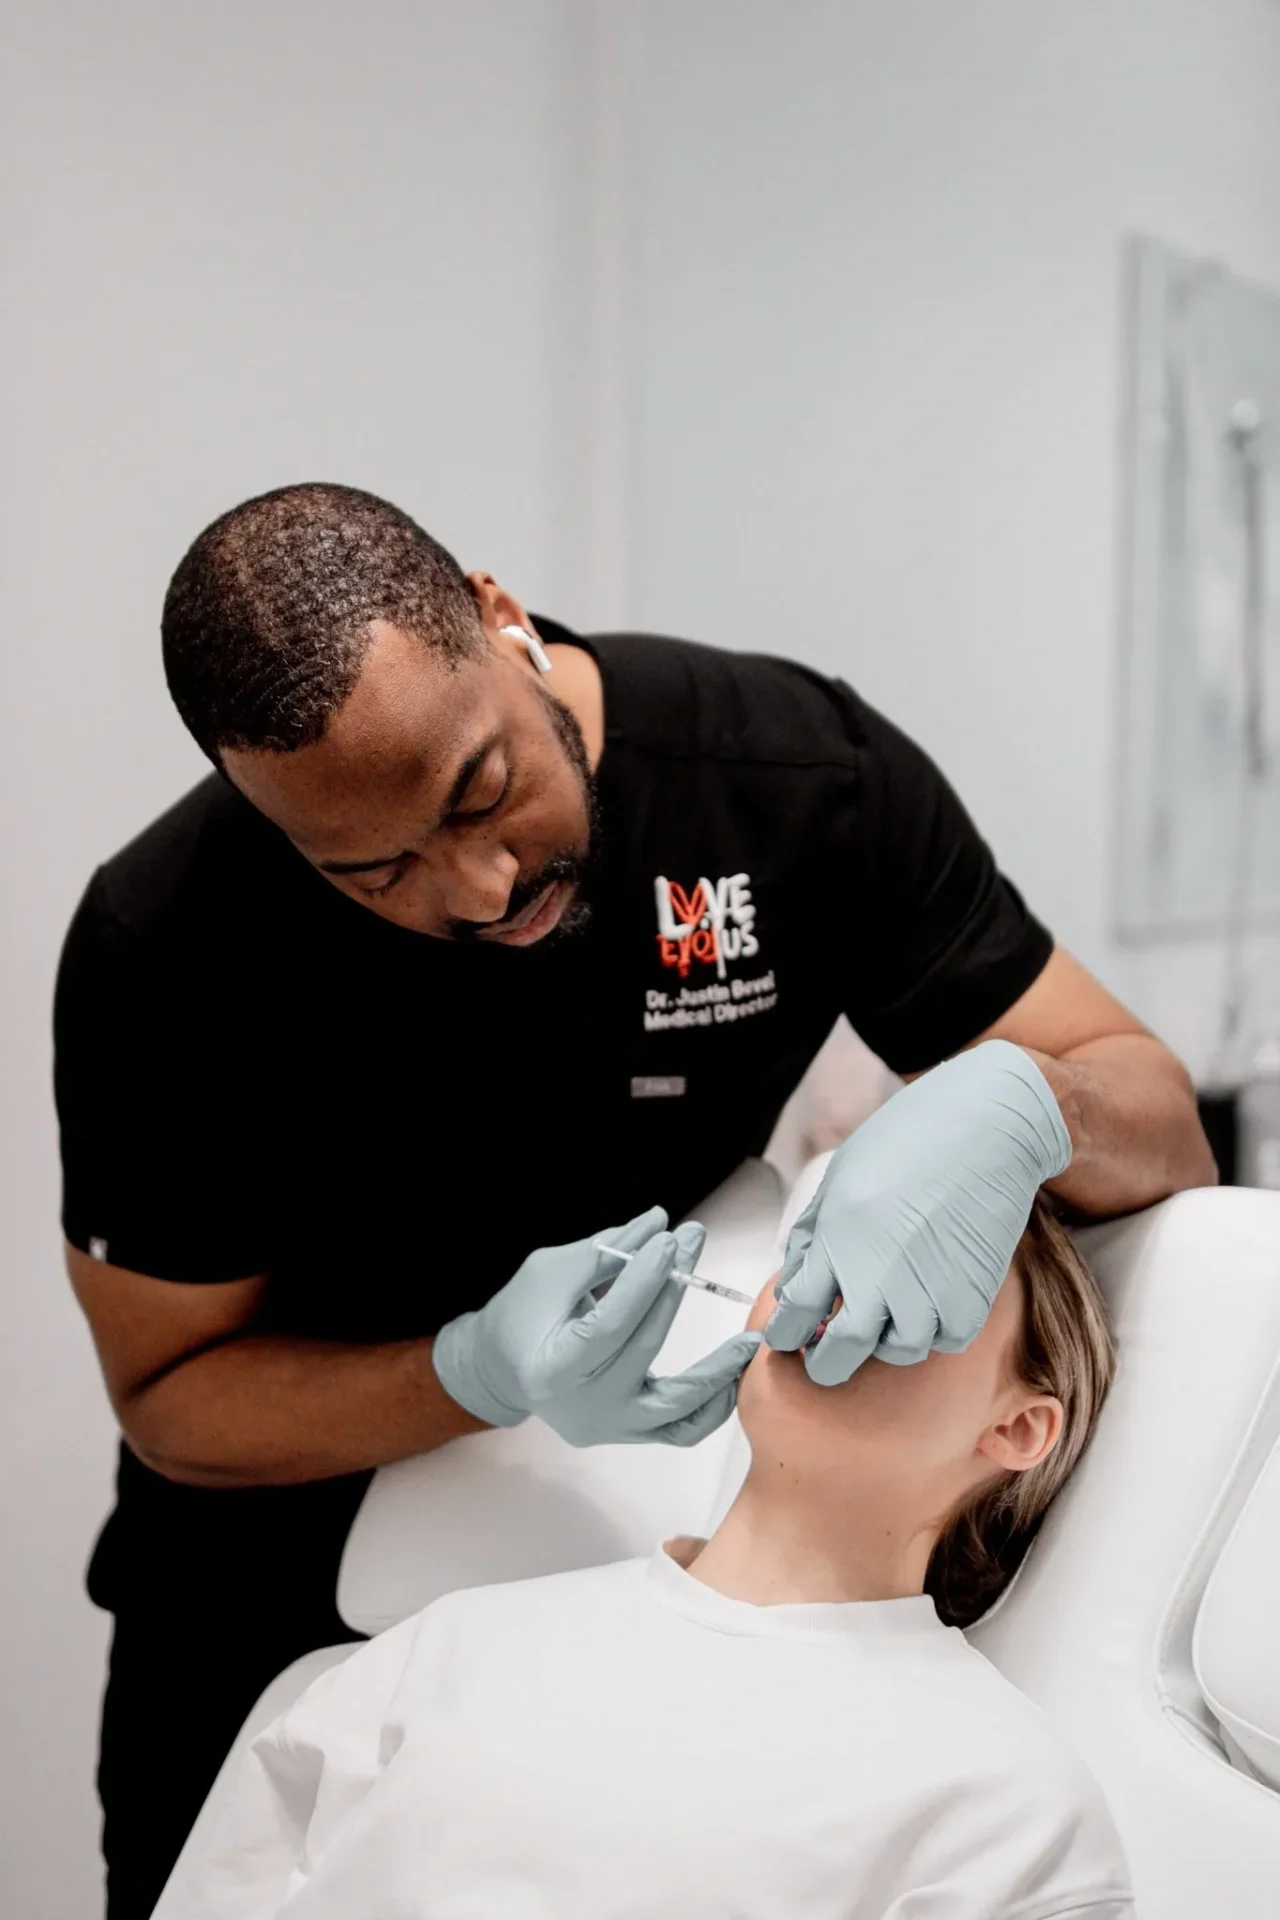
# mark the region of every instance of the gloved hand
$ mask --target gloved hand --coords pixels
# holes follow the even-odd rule
[[[778,1304],[764,1332],[771,1348],[794,1351],[806,1346],[840,1293],[843,1303],[805,1359],[811,1379],[826,1386],[845,1382],[870,1354],[894,1364],[912,1364],[935,1350],[962,1352],[981,1329],[1026,1224],[1038,1187],[1067,1168],[1072,1152],[1070,1136],[1046,1079],[1024,1050],[1004,1040],[985,1042],[924,1074],[878,1109],[836,1151],[821,1186],[791,1231],[776,1290]]]
[[[668,1277],[673,1266],[691,1269],[702,1247],[706,1230],[691,1221],[669,1234],[664,1210],[655,1208],[622,1226],[578,1242],[535,1251],[482,1309],[461,1315],[436,1334],[433,1350],[435,1370],[449,1396],[477,1417],[497,1426],[513,1426],[534,1412],[573,1445],[650,1441],[684,1446],[694,1444],[722,1424],[734,1406],[739,1376],[761,1342],[759,1332],[737,1334],[683,1374],[654,1379],[648,1372],[677,1313],[685,1289]],[[618,1274],[619,1262],[595,1247],[596,1237],[636,1255]],[[599,1301],[593,1290],[612,1282]]]

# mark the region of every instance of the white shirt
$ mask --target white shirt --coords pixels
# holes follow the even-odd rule
[[[644,1560],[451,1594],[353,1654],[262,1735],[238,1768],[203,1857],[186,1861],[157,1908],[155,1920],[1075,1920],[1133,1920],[1132,1898],[1118,1838],[1094,1780],[1041,1714],[921,1598],[881,1602],[758,1607],[721,1596],[663,1552]]]

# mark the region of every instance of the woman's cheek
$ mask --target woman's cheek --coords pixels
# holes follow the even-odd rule
[[[754,1331],[763,1330],[772,1314],[775,1303],[774,1283],[776,1279],[776,1275],[769,1278],[759,1292],[746,1320],[746,1330]]]

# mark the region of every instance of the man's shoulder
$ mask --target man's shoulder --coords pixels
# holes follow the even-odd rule
[[[607,738],[664,758],[699,756],[728,763],[806,767],[854,765],[867,745],[863,703],[847,685],[799,662],[766,653],[734,650],[673,637],[639,633],[612,633],[591,637],[605,680]]]
[[[98,911],[126,934],[140,941],[185,929],[197,933],[224,922],[229,908],[242,915],[255,893],[267,893],[272,877],[289,866],[289,850],[279,834],[216,772],[206,777],[99,867],[90,892]]]

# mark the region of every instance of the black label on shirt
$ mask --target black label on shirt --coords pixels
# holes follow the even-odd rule
[[[687,1090],[687,1081],[685,1075],[633,1075],[630,1082],[631,1095],[632,1099],[683,1097]]]

